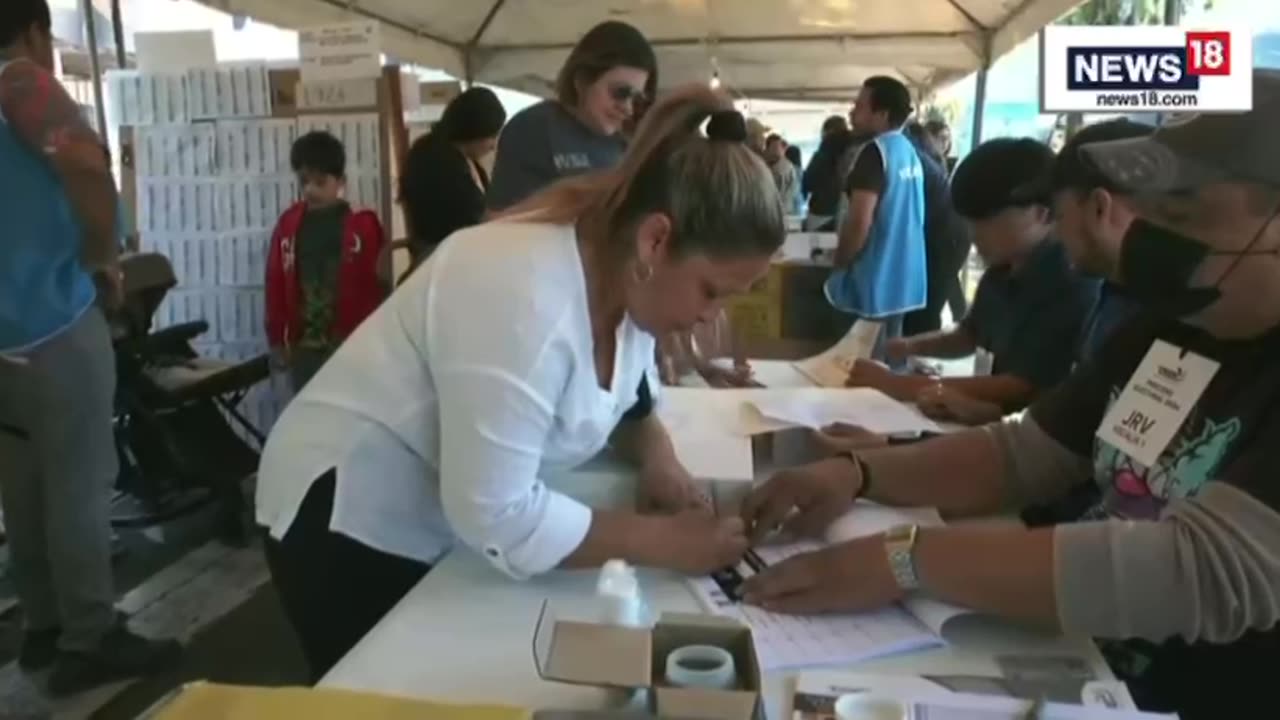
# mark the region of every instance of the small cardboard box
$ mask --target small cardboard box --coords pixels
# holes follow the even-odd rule
[[[730,619],[708,615],[664,613],[652,629],[630,628],[561,618],[544,602],[535,631],[533,649],[536,668],[542,679],[564,683],[622,688],[651,688],[653,711],[661,717],[707,720],[758,720],[763,717],[760,670],[750,629]],[[666,657],[674,650],[689,645],[711,645],[725,649],[734,657],[740,687],[730,690],[709,690],[671,687],[665,683]]]

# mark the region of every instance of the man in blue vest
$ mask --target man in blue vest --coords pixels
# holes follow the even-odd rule
[[[904,314],[925,307],[927,296],[924,171],[915,147],[901,130],[912,110],[909,91],[901,82],[883,75],[865,80],[850,116],[854,131],[874,134],[874,140],[862,147],[844,185],[848,201],[847,217],[838,231],[839,239],[834,261],[835,269],[825,285],[828,301],[841,312],[883,322],[877,357],[885,340],[902,336]]]
[[[100,137],[85,123],[80,108],[54,79],[50,11],[46,0],[4,0],[0,5],[0,216],[5,220],[0,235],[0,484],[6,515],[12,575],[26,623],[18,664],[27,671],[53,665],[48,687],[54,696],[71,694],[112,680],[172,668],[179,651],[178,643],[149,641],[130,632],[116,615],[110,555],[109,499],[118,468],[112,428],[115,372],[111,338],[103,310],[121,302],[117,193]]]

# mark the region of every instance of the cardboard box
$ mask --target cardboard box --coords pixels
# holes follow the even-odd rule
[[[782,324],[779,304],[770,298],[751,295],[744,295],[731,299],[726,306],[726,311],[737,338],[749,342],[764,340],[774,340],[780,338]]]
[[[298,113],[298,88],[301,76],[299,70],[295,68],[269,69],[268,76],[268,85],[271,98],[272,112],[273,117],[282,118],[296,117]]]
[[[533,647],[536,668],[541,679],[565,683],[620,688],[650,688],[654,712],[661,717],[713,720],[757,720],[763,717],[761,676],[750,629],[730,619],[709,615],[664,613],[652,629],[629,628],[558,617],[548,603],[544,603],[535,631]],[[710,645],[726,649],[734,658],[740,686],[732,690],[712,690],[671,687],[665,684],[665,662],[671,651],[689,645]]]

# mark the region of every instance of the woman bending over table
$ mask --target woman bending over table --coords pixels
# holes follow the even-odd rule
[[[717,315],[725,298],[744,291],[764,274],[785,233],[781,203],[765,164],[743,144],[745,125],[724,96],[692,86],[653,107],[618,168],[562,181],[489,223],[460,231],[446,241],[361,327],[286,410],[266,444],[258,481],[257,520],[267,531],[266,551],[272,576],[316,678],[322,676],[445,554],[461,542],[518,580],[557,568],[592,568],[611,558],[690,573],[704,573],[734,562],[748,546],[740,518],[715,519],[678,460],[653,404],[658,391],[654,336],[686,330]],[[548,470],[572,468],[594,456],[610,441],[617,452],[635,463],[646,502],[668,512],[657,515],[594,509],[548,488],[540,478]],[[714,114],[710,138],[698,130]]]

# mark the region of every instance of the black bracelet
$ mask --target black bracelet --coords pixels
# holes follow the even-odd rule
[[[849,452],[844,455],[856,465],[862,478],[862,482],[858,490],[853,496],[853,500],[857,500],[865,497],[868,493],[871,487],[871,472],[868,464],[859,456],[853,452]]]

